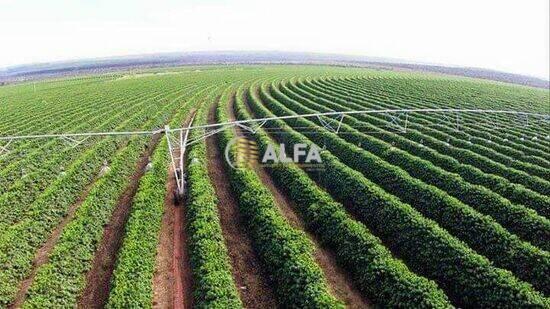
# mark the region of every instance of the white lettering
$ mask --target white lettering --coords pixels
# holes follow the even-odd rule
[[[292,162],[292,158],[288,158],[286,154],[285,147],[285,145],[284,144],[280,144],[279,161],[282,163],[290,163]]]
[[[301,156],[307,155],[305,150],[307,146],[308,145],[302,144],[295,144],[294,147],[294,154],[293,158],[295,163],[298,163]]]
[[[322,163],[322,159],[321,158],[319,149],[316,145],[312,145],[311,149],[310,150],[306,159],[306,163],[309,163],[314,160],[315,161],[318,163]]]
[[[268,144],[267,149],[262,159],[262,163],[267,163],[268,159],[269,160],[273,161],[273,163],[279,163],[279,161],[276,155],[276,153],[274,149],[272,144]]]

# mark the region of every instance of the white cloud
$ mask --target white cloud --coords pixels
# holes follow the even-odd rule
[[[31,62],[167,51],[214,50],[274,50],[331,52],[406,59],[425,62],[483,67],[549,78],[549,0],[511,1],[486,0],[440,1],[431,0],[411,1],[308,1],[281,0],[269,2],[248,0],[236,1],[211,0],[207,1],[76,1],[0,0],[0,66]]]

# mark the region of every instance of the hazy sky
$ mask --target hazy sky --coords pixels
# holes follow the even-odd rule
[[[153,1],[95,0],[0,0],[0,67],[23,63],[171,51],[227,50],[270,50],[328,52],[381,57],[388,57],[423,62],[482,67],[549,78],[549,27],[549,0],[470,0],[451,1],[431,0],[323,1],[277,0],[271,1],[231,0],[159,0]]]

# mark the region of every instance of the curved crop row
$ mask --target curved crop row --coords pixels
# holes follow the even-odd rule
[[[510,158],[496,150],[503,150],[503,146],[496,143],[496,138],[493,142],[493,137],[497,138],[502,134],[498,132],[491,133],[488,138],[484,139],[479,138],[474,135],[468,135],[463,133],[455,134],[456,122],[455,117],[447,118],[433,114],[414,114],[414,123],[423,123],[427,133],[440,134],[445,134],[450,143],[454,141],[463,143],[474,152],[482,154],[493,160],[507,160]],[[353,83],[347,85],[343,85],[335,83],[328,83],[318,79],[314,80],[302,80],[299,82],[308,87],[324,92],[328,91],[333,95],[337,96],[342,93],[346,93],[355,98],[372,104],[386,106],[389,108],[441,108],[441,103],[429,103],[429,99],[419,100],[415,98],[409,99],[406,94],[389,92],[390,96],[382,96],[374,90],[368,90],[361,88],[353,88]],[[460,123],[463,128],[475,126],[481,121],[474,122],[480,115],[465,113],[460,115]],[[528,161],[524,162],[518,161],[516,168],[523,169],[523,168],[532,169],[536,171],[542,171]],[[524,155],[518,156],[518,160],[527,159],[532,159],[538,162],[543,159]],[[445,107],[468,108],[469,106],[462,105],[450,106],[446,105]],[[491,114],[490,117],[498,117],[498,114]],[[447,136],[453,137],[450,140]],[[512,148],[505,148],[509,150]]]
[[[75,203],[86,187],[96,176],[106,158],[110,158],[115,151],[127,144],[127,139],[106,138],[101,141],[85,152],[85,154],[68,168],[65,175],[59,178],[28,207],[28,211],[24,219],[9,227],[0,238],[0,261],[4,266],[0,271],[0,304],[10,304],[18,288],[18,282],[27,276],[32,266],[32,262],[35,252],[46,240],[53,228],[57,226],[72,204]],[[164,121],[164,108],[151,115],[146,113],[136,114],[132,119],[133,125],[152,123],[156,121]],[[174,106],[168,105],[166,108]]]
[[[402,262],[392,257],[391,253],[382,244],[364,225],[352,219],[344,210],[342,205],[334,202],[330,196],[322,190],[297,166],[289,164],[277,164],[267,169],[280,187],[284,187],[286,192],[295,203],[308,227],[314,231],[326,245],[333,249],[337,256],[338,262],[346,267],[352,273],[354,282],[364,294],[381,306],[426,307],[437,307],[441,308],[450,306],[446,295],[432,282],[411,272]],[[240,119],[249,119],[242,97],[243,93],[239,92],[236,99],[235,110]],[[271,140],[264,132],[258,131],[255,136],[260,150],[265,151]]]
[[[232,188],[238,198],[239,208],[253,239],[254,246],[276,286],[275,290],[281,304],[285,306],[294,307],[326,308],[343,306],[328,292],[328,287],[320,267],[316,264],[313,258],[313,246],[303,233],[291,227],[284,217],[280,214],[273,197],[267,188],[265,188],[254,171],[248,168],[234,169],[227,167],[230,178]],[[216,111],[218,122],[224,122],[228,120],[227,112],[228,92],[226,91]],[[220,133],[219,146],[224,154],[224,149],[235,135],[231,130]],[[235,155],[234,149],[229,152],[230,157],[234,159]]]
[[[162,216],[164,212],[164,201],[167,193],[165,183],[168,176],[169,159],[167,155],[168,147],[166,140],[162,138],[152,157],[153,168],[142,177],[135,197],[127,224],[124,239],[117,258],[117,263],[113,274],[111,291],[107,307],[116,308],[138,307],[143,308],[151,307],[153,298],[152,281],[155,268],[155,259],[157,252]],[[197,92],[176,114],[169,125],[178,127],[189,114],[190,110],[198,104],[202,98],[202,93],[210,88],[206,88]]]
[[[310,173],[310,175],[326,188],[336,199],[341,201],[387,244],[398,254],[406,260],[408,265],[421,274],[433,279],[446,291],[448,296],[460,305],[471,306],[521,306],[532,305],[545,306],[549,303],[541,294],[533,290],[531,286],[516,279],[510,272],[494,267],[489,260],[477,254],[432,221],[425,218],[409,205],[402,202],[362,176],[362,174],[346,166],[326,150],[321,153],[325,170],[321,173]],[[285,134],[277,135],[290,144],[301,143],[311,143],[302,135],[290,130]],[[265,109],[259,110],[259,98],[249,95],[255,113],[264,117],[273,116]]]
[[[521,141],[519,138],[515,139],[507,134],[502,137],[502,132],[494,132],[494,124],[505,125],[506,123],[495,118],[495,114],[482,116],[478,115],[463,114],[462,119],[466,120],[461,124],[461,129],[458,133],[462,139],[471,139],[476,142],[491,141],[483,143],[491,147],[496,145],[501,146],[503,150],[515,155],[524,154],[518,157],[532,163],[543,163],[545,167],[550,167],[550,156],[536,147],[532,147],[537,145],[525,140]],[[349,91],[359,94],[358,82],[352,79],[350,84],[344,84],[342,80],[338,79],[316,79],[309,82],[324,87],[331,87],[335,90],[339,89],[345,92]],[[489,128],[480,125],[480,123],[490,123],[493,127]],[[438,119],[449,125],[455,125],[449,123],[449,119]],[[439,106],[434,103],[426,106],[426,108]],[[508,123],[511,116],[507,116]],[[396,92],[395,96],[401,95]]]
[[[507,156],[501,153],[494,147],[489,148],[487,146],[474,143],[473,139],[467,140],[463,140],[459,138],[460,135],[454,134],[454,130],[449,131],[449,127],[443,127],[441,124],[437,123],[437,119],[429,114],[411,114],[411,127],[423,129],[424,134],[434,137],[440,140],[446,140],[447,143],[456,147],[469,150],[479,155],[487,158],[497,163],[505,164],[511,168],[529,173],[531,175],[542,177],[543,179],[550,178],[550,172],[546,169],[528,162],[522,162],[518,159]],[[398,100],[393,100],[389,103],[389,107],[396,108],[409,108],[411,107],[426,108],[426,106],[409,102],[398,103]],[[345,97],[340,94],[326,88],[317,88],[306,80],[302,80],[301,86],[310,87],[319,91],[329,92],[331,95]],[[354,96],[350,92],[346,92],[346,98]],[[493,146],[497,145],[493,143]]]
[[[550,237],[550,221],[533,211],[521,206],[515,205],[489,190],[480,186],[471,185],[458,176],[435,166],[430,162],[414,156],[398,149],[393,146],[361,132],[347,125],[360,125],[351,118],[346,118],[341,125],[341,138],[351,143],[358,145],[389,163],[402,168],[413,177],[417,178],[444,191],[454,197],[484,214],[489,215],[512,232],[546,250],[550,248],[547,241]],[[317,111],[332,112],[332,110],[303,98],[299,102],[292,99],[281,92],[275,87],[270,87],[271,93],[274,98],[296,112],[307,114]],[[308,103],[310,107],[303,106],[302,103]],[[430,199],[424,199],[427,204]]]
[[[550,198],[541,195],[517,184],[511,183],[506,179],[498,176],[487,174],[470,165],[463,164],[452,158],[427,147],[422,144],[410,140],[400,135],[381,128],[385,123],[380,121],[374,122],[373,117],[366,115],[351,115],[344,119],[347,123],[357,128],[366,126],[367,130],[362,130],[368,135],[385,141],[412,154],[428,160],[450,172],[457,173],[467,181],[474,184],[482,185],[500,194],[512,202],[525,205],[535,210],[542,215],[546,217],[550,217]],[[322,105],[313,102],[310,98],[304,97],[293,92],[285,86],[285,83],[281,83],[281,88],[287,96],[297,100],[314,103],[315,108],[321,110],[327,110],[329,106],[332,110],[343,111],[350,111],[353,110],[340,104],[324,101]],[[370,120],[379,125],[379,126],[370,124]],[[416,134],[413,131],[409,134]],[[355,119],[364,121],[354,121]]]
[[[368,96],[378,97],[382,94],[391,93],[393,98],[399,97],[403,100],[418,102],[423,104],[430,103],[434,106],[439,106],[443,101],[456,107],[477,108],[481,107],[498,109],[507,108],[513,110],[532,111],[536,112],[537,104],[532,104],[535,102],[543,102],[549,98],[536,99],[528,104],[511,106],[503,106],[495,103],[503,97],[502,92],[505,88],[501,87],[496,91],[499,95],[488,98],[477,95],[460,100],[456,98],[446,98],[447,93],[453,95],[466,93],[469,90],[458,87],[451,89],[443,89],[439,91],[433,88],[434,83],[430,82],[421,90],[417,88],[418,82],[412,79],[402,79],[400,78],[393,81],[387,79],[381,80],[384,89],[380,89],[380,82],[376,83],[377,79],[356,79],[351,85],[352,87],[359,84],[361,88],[356,88],[356,91],[369,91]],[[493,119],[502,125],[498,131],[479,116],[465,115],[465,117],[470,119],[472,124],[481,131],[487,131],[494,135],[500,135],[518,140],[531,147],[538,148],[544,144],[548,146],[548,142],[543,139],[539,139],[536,144],[523,137],[527,134],[544,138],[544,136],[540,136],[540,127],[533,128],[527,127],[508,126],[510,117],[501,115],[493,115]],[[445,80],[442,84],[448,84]]]
[[[540,127],[531,128],[523,126],[521,127],[508,127],[510,118],[507,116],[497,115],[493,115],[492,119],[501,125],[498,130],[483,117],[470,115],[466,115],[471,121],[471,125],[481,133],[487,131],[487,134],[498,135],[513,140],[517,143],[520,142],[532,148],[545,150],[539,146],[546,145],[544,146],[549,147],[548,140],[539,139],[536,143],[528,139],[523,138],[527,134],[544,138],[544,136],[540,136]],[[436,91],[438,96],[434,97],[426,96],[426,91],[434,91],[427,86],[422,90],[417,89],[408,85],[404,85],[405,88],[401,87],[394,87],[398,84],[392,84],[384,80],[384,89],[390,91],[394,96],[400,96],[408,101],[427,102],[432,103],[432,106],[437,106],[444,102],[460,102],[460,104],[454,104],[454,106],[460,106],[464,105],[474,108],[482,107],[487,108],[503,109],[502,105],[492,103],[502,98],[502,87],[498,89],[499,95],[488,98],[479,98],[477,95],[471,98],[479,103],[475,104],[467,104],[469,100],[456,101],[456,99],[448,100],[439,96],[446,91]],[[362,78],[354,79],[346,79],[343,81],[357,91],[361,91],[372,90],[371,94],[375,93],[380,88],[372,87],[372,79],[367,80]],[[521,106],[503,106],[513,110],[522,110],[535,111],[536,105],[531,102],[529,104]],[[535,99],[534,102],[544,102],[549,98],[542,98],[538,100]],[[456,93],[457,89],[452,89]],[[548,159],[548,155],[544,156]],[[402,80],[399,80],[400,85]],[[355,87],[360,85],[360,88]],[[548,112],[543,110],[542,112]],[[351,83],[346,82],[351,81]]]
[[[412,177],[401,169],[388,163],[356,146],[341,139],[331,133],[320,132],[315,134],[303,133],[315,143],[322,143],[345,164],[358,171],[390,193],[416,208],[423,214],[437,222],[458,238],[463,240],[473,248],[488,257],[499,266],[511,270],[519,277],[532,283],[543,292],[547,294],[548,282],[546,274],[550,271],[550,254],[521,241],[517,237],[512,235],[489,217],[481,215],[471,208],[450,197],[443,191],[422,182]],[[291,110],[281,105],[262,90],[260,94],[262,100],[270,109],[284,115],[292,114]],[[311,127],[316,125],[302,118],[286,122],[294,126]],[[301,108],[304,113],[311,112],[285,97],[281,97],[287,105],[292,105],[293,109]],[[357,132],[343,124],[341,128],[345,132],[350,132],[355,134],[345,134],[344,139],[354,135],[358,138]],[[372,144],[371,140],[357,139],[366,144]],[[399,161],[408,160],[408,156],[402,156]],[[396,155],[397,151],[389,149],[390,154]],[[412,162],[420,167],[422,162]],[[548,230],[542,230],[543,235]]]
[[[483,171],[487,173],[500,175],[509,179],[510,181],[521,184],[531,189],[544,195],[550,195],[550,185],[547,181],[543,180],[538,177],[533,177],[524,172],[509,168],[504,165],[491,160],[467,149],[457,148],[447,144],[447,143],[429,135],[424,134],[425,128],[418,128],[410,126],[407,130],[407,137],[415,141],[423,144],[442,153],[450,155],[459,161],[463,163],[475,166]],[[345,100],[341,98],[336,98],[318,91],[313,91],[313,94],[309,93],[302,89],[294,86],[290,82],[289,87],[300,94],[318,102],[326,100],[330,102],[335,101],[348,107],[355,108],[364,109],[365,106],[355,103],[356,100],[350,97]],[[375,115],[374,118],[379,120],[384,116]]]
[[[457,134],[456,127],[456,119],[452,118],[437,117],[431,114],[418,114],[414,115],[414,123],[422,124],[427,133],[439,134],[453,144],[465,147],[496,162],[513,165],[512,167],[539,175],[543,177],[545,170],[537,165],[543,164],[548,166],[548,160],[543,158],[547,157],[543,152],[538,152],[539,157],[534,157],[505,146],[498,144],[508,142],[498,137],[503,133],[486,131],[484,132],[489,135],[484,138],[475,137],[477,134],[470,130],[471,135],[463,133],[462,128],[472,127],[476,127],[480,120],[480,115],[475,115],[466,113],[460,115],[460,120],[461,129]],[[441,103],[428,104],[429,100],[424,99],[417,104],[418,99],[400,99],[406,95],[399,93],[392,93],[390,98],[381,98],[376,93],[368,92],[367,97],[359,94],[362,89],[351,89],[347,87],[340,87],[331,83],[320,85],[322,82],[307,81],[303,80],[304,83],[314,88],[321,86],[318,90],[329,90],[346,93],[352,95],[359,95],[360,98],[373,102],[387,104],[393,108],[441,108]],[[484,117],[496,118],[498,114],[491,114]],[[511,121],[513,116],[507,115],[507,124]],[[498,123],[505,126],[504,120],[501,122],[494,120]],[[458,105],[457,108],[465,108],[465,106]],[[525,142],[523,136],[521,139]],[[513,152],[514,156],[510,157]],[[479,108],[479,106],[472,108]]]
[[[464,114],[462,118],[464,126],[460,128],[472,138],[476,137],[485,140],[493,140],[501,145],[505,145],[529,155],[541,158],[548,162],[550,156],[540,149],[541,143],[535,143],[528,139],[522,138],[526,131],[520,131],[522,135],[516,136],[509,133],[503,132],[503,130],[495,131],[495,123],[504,129],[511,119],[509,115],[504,118],[500,115],[496,114],[488,115]],[[345,79],[337,79],[323,80],[319,79],[311,80],[312,83],[325,87],[337,87],[333,89],[340,89],[365,96],[375,93],[376,89],[371,89],[373,92],[366,92],[369,88],[370,83],[366,80],[360,79]],[[439,100],[435,101],[429,97],[413,96],[397,91],[399,92],[392,92],[392,100],[403,102],[418,102],[425,107],[440,107],[445,100]],[[453,126],[452,119],[436,119],[448,126]],[[482,103],[472,108],[482,108],[486,107]],[[530,106],[523,109],[519,108],[519,110],[530,110]],[[459,104],[453,106],[460,107],[464,107]],[[502,110],[502,107],[494,107]],[[518,130],[514,128],[514,133]],[[518,107],[513,108],[518,110]],[[531,134],[534,132],[527,132]]]

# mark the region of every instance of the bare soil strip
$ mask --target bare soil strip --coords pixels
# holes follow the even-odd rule
[[[172,166],[170,165],[167,182],[167,189],[165,199],[165,206],[157,250],[155,270],[153,281],[153,308],[191,308],[193,304],[193,299],[192,295],[193,283],[192,273],[190,265],[186,228],[186,218],[184,208],[184,203],[176,200],[173,193],[176,192],[177,185]],[[185,121],[184,126],[188,126],[192,117],[195,113],[195,109],[192,109],[189,116]],[[184,154],[184,163],[187,157]]]
[[[245,308],[273,308],[278,307],[274,293],[266,276],[262,270],[261,265],[257,256],[253,249],[252,241],[247,233],[246,227],[240,216],[236,197],[234,196],[230,187],[230,177],[225,173],[224,158],[218,147],[218,137],[215,135],[206,139],[207,146],[208,164],[209,175],[214,186],[219,201],[218,206],[223,235],[232,263],[233,276]],[[209,123],[215,123],[215,110],[216,106],[214,103],[209,115]]]
[[[20,284],[19,290],[13,303],[8,308],[20,308],[26,299],[27,293],[34,280],[35,277],[40,267],[48,262],[50,253],[59,239],[64,228],[74,217],[77,210],[85,200],[94,184],[97,179],[94,179],[86,188],[75,203],[71,205],[66,215],[61,222],[53,231],[45,243],[36,253],[32,263],[32,267],[30,275],[24,280]]]
[[[175,281],[174,290],[174,297],[173,308],[177,309],[192,308],[193,300],[192,293],[193,283],[192,272],[190,266],[190,260],[188,248],[186,225],[186,218],[183,209],[183,205],[180,206],[174,205],[175,208],[173,242],[174,253],[172,262]]]
[[[109,296],[111,279],[117,258],[117,254],[120,248],[124,234],[124,228],[128,218],[133,199],[139,186],[139,180],[144,175],[150,156],[156,147],[162,135],[158,134],[154,135],[146,150],[139,161],[136,167],[136,171],[132,177],[130,183],[120,197],[108,225],[105,227],[101,241],[95,254],[91,269],[88,272],[86,278],[86,286],[79,300],[78,308],[103,308]]]
[[[320,241],[315,235],[308,231],[306,226],[296,211],[296,205],[286,194],[283,190],[276,186],[272,178],[265,168],[259,166],[255,166],[255,170],[261,179],[263,183],[272,193],[281,212],[293,227],[304,231],[315,247],[314,258],[323,271],[331,292],[336,298],[345,303],[347,308],[367,308],[372,307],[371,302],[363,296],[359,290],[354,286],[352,276],[338,264],[334,253],[323,246]],[[229,115],[232,120],[235,120],[234,110],[232,105],[229,111]],[[236,129],[238,136],[246,137],[241,128]],[[250,109],[249,106],[245,105],[250,115],[254,115]]]
[[[296,206],[274,183],[271,177],[264,168],[258,167],[255,169],[265,186],[269,189],[275,198],[281,212],[294,228],[300,229],[306,233],[308,237],[313,243],[315,248],[314,257],[317,263],[321,268],[327,280],[330,290],[335,297],[346,304],[347,308],[367,308],[372,307],[370,303],[359,291],[353,284],[351,276],[342,268],[338,265],[334,254],[330,251],[322,246],[316,236],[312,234],[306,229],[305,225],[298,215],[294,210]]]
[[[193,281],[187,238],[187,222],[184,210],[183,211],[184,201],[181,202],[181,208],[174,204],[175,209],[174,228],[174,239],[173,237],[174,248],[173,263],[175,283],[174,300],[174,308],[177,309],[192,308],[193,304],[192,290],[193,286]],[[196,110],[192,110],[188,118],[185,123],[185,126],[189,126],[191,120]],[[186,162],[187,155],[185,153],[183,157],[184,162]],[[183,174],[185,171],[185,163],[184,165],[184,170],[180,172]],[[172,178],[174,182],[176,180]],[[166,193],[170,194],[171,192]]]
[[[174,216],[176,209],[176,204],[172,192],[176,191],[176,182],[173,176],[173,168],[170,167],[167,184],[167,193],[165,199],[165,207],[162,220],[158,246],[157,251],[153,281],[153,308],[173,308],[174,283],[175,281],[172,261],[174,249]]]

